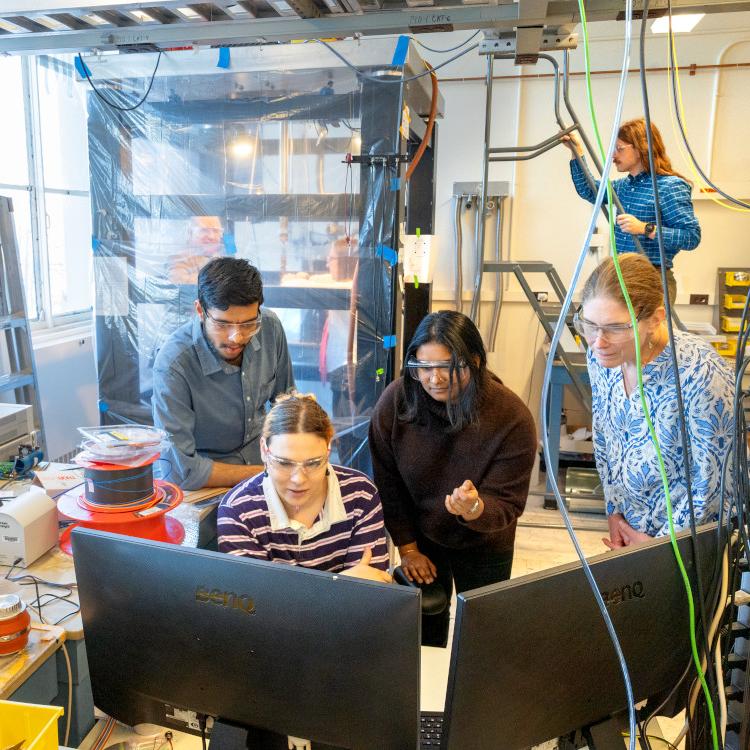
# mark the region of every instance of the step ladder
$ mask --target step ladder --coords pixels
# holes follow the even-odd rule
[[[543,261],[486,261],[482,267],[483,272],[496,274],[513,273],[537,316],[549,340],[553,339],[555,326],[559,317],[567,291],[553,264]],[[557,351],[549,353],[566,368],[579,397],[590,414],[591,408],[591,396],[589,387],[583,381],[580,374],[586,367],[580,351],[566,351],[559,342]],[[544,274],[557,299],[543,302],[538,299],[527,278],[527,274]],[[573,338],[578,338],[573,326],[573,312],[569,310],[566,316],[566,325]]]
[[[0,195],[0,332],[4,336],[0,346],[0,361],[3,365],[0,375],[0,398],[5,401],[4,394],[10,393],[16,404],[32,405],[34,428],[37,432],[37,444],[46,452],[37,378],[29,323],[26,310],[23,282],[20,271],[20,260],[15,233],[12,200]]]

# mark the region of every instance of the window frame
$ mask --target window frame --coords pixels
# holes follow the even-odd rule
[[[56,333],[68,334],[73,330],[90,329],[93,322],[93,300],[89,309],[54,315],[53,310],[48,243],[48,220],[46,208],[46,198],[48,194],[67,195],[90,198],[90,191],[45,187],[39,91],[38,60],[36,56],[21,56],[21,70],[28,173],[29,185],[1,184],[0,189],[26,190],[29,194],[30,206],[32,263],[34,268],[37,318],[30,320],[33,338],[48,339]]]

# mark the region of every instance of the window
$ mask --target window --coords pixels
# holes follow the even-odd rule
[[[10,57],[0,59],[0,98],[9,105],[0,122],[0,133],[3,143],[3,158],[0,162],[0,194],[12,197],[28,316],[38,330],[90,320],[92,307],[92,266],[88,152],[86,122],[86,88],[75,79],[72,56],[40,57]]]

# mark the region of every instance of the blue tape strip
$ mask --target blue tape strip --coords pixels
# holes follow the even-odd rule
[[[106,401],[100,400],[99,399],[98,406],[99,410],[101,413],[105,413],[109,411],[109,405]]]
[[[232,256],[237,254],[237,248],[233,234],[224,234],[223,238],[223,242],[226,254]]]
[[[389,190],[392,192],[398,191],[400,189],[400,185],[401,181],[400,178],[392,178],[389,186]]]
[[[91,73],[90,69],[89,69],[78,55],[75,55],[74,62],[75,68],[77,72],[81,78],[85,78],[87,73],[90,77]]]
[[[382,257],[384,260],[392,265],[396,265],[398,261],[398,256],[397,252],[393,249],[387,246],[383,245],[377,245],[375,253],[377,257]]]
[[[221,47],[219,50],[219,56],[217,64],[217,67],[228,69],[230,66],[230,49],[227,47]]]
[[[402,66],[405,64],[410,38],[405,35],[401,35],[398,40],[394,53],[391,65],[396,66]]]
[[[390,349],[396,347],[396,335],[383,336],[383,349]]]
[[[97,254],[99,249],[101,245],[101,241],[96,237],[92,235],[91,241],[92,249],[94,254]]]

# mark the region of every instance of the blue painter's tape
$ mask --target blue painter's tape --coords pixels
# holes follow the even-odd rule
[[[93,254],[97,254],[99,249],[101,245],[101,241],[96,237],[92,236],[91,242],[92,246]]]
[[[378,245],[375,253],[377,257],[382,257],[384,260],[392,265],[396,265],[398,261],[398,256],[397,252],[393,249],[387,246],[383,245]]]
[[[395,348],[396,344],[396,335],[383,336],[383,349],[390,349]]]
[[[91,74],[90,70],[78,55],[75,55],[74,62],[75,68],[77,72],[81,78],[85,78],[88,73],[89,77]]]
[[[405,64],[410,38],[405,35],[401,35],[398,40],[394,53],[391,65],[396,66],[402,66]]]
[[[392,178],[388,189],[392,192],[398,191],[400,188],[400,182],[401,182],[400,178]]]
[[[98,404],[99,410],[101,413],[105,413],[109,411],[109,405],[106,401],[100,400],[99,400]]]
[[[217,64],[217,67],[228,69],[230,66],[230,49],[227,47],[221,47],[219,50],[219,56]]]
[[[231,234],[224,234],[223,238],[223,242],[226,254],[232,256],[237,254],[237,249],[234,236]]]

